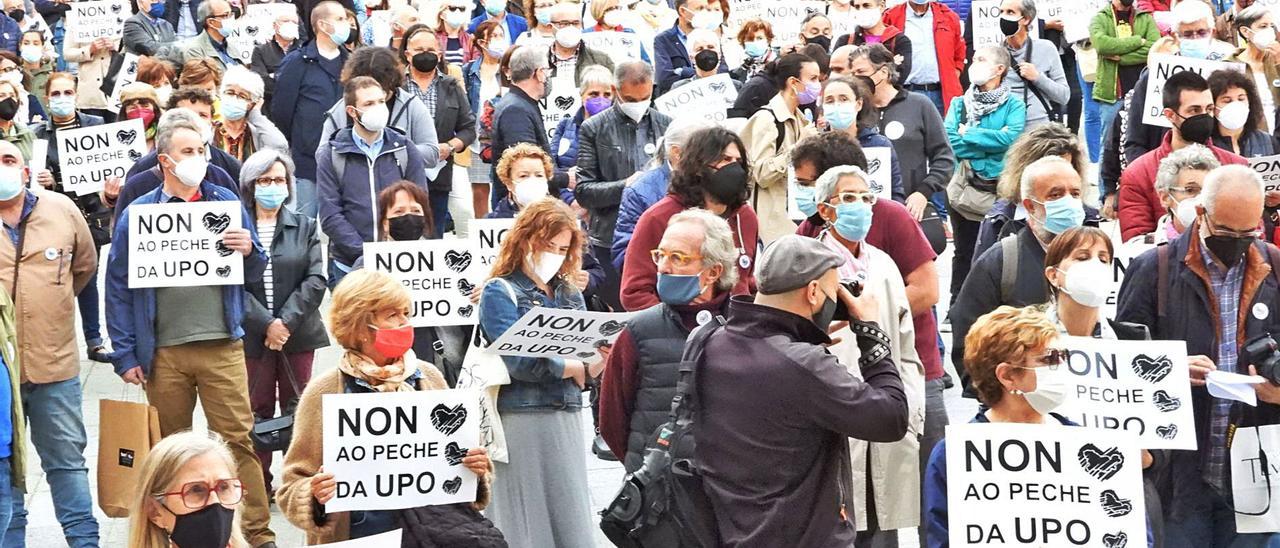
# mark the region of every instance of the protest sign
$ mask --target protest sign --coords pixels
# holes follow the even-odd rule
[[[477,274],[479,278],[487,278],[489,272],[497,258],[503,239],[514,224],[514,219],[476,219],[470,223],[472,246],[476,254],[475,260],[483,270]]]
[[[1147,251],[1155,248],[1156,244],[1140,240],[1129,242],[1120,242],[1117,233],[1112,239],[1115,252],[1112,258],[1112,277],[1110,289],[1107,299],[1102,308],[1104,318],[1117,318],[1118,293],[1125,276],[1135,259]]]
[[[1236,429],[1231,446],[1231,470],[1233,505],[1236,511],[1236,533],[1269,533],[1280,532],[1280,464],[1280,425],[1266,425],[1259,427],[1241,427]],[[1278,475],[1278,479],[1272,480],[1270,475]]]
[[[972,18],[972,35],[973,48],[989,45],[1000,45],[1006,38],[1000,29],[999,23],[1001,15],[1000,0],[974,0],[969,11]],[[1038,25],[1031,25],[1028,30],[1028,36],[1032,39],[1039,38]],[[1014,59],[1015,64],[1023,61],[1020,59]]]
[[[117,74],[116,80],[109,101],[113,111],[119,112],[122,105],[120,101],[121,92],[124,87],[135,82],[137,75],[139,56],[135,54],[126,52],[121,65],[121,69]]]
[[[242,228],[242,207],[239,201],[200,201],[179,203],[135,204],[128,207],[129,253],[129,285],[130,289],[243,284],[244,263],[243,255],[225,246],[221,240],[226,230]]]
[[[113,177],[124,178],[129,168],[140,158],[148,153],[144,127],[140,119],[132,119],[121,122],[57,131],[57,145],[60,162],[63,188],[82,196],[102,190],[107,179]]]
[[[633,33],[614,31],[600,31],[581,34],[583,43],[588,47],[606,54],[616,64],[641,59],[641,39],[637,34]]]
[[[477,494],[477,476],[461,464],[468,450],[479,444],[479,393],[472,390],[427,390],[423,391],[350,394],[325,394],[322,399],[323,469],[334,476],[337,486],[335,496],[324,506],[327,513],[357,510],[386,510],[475,501]]]
[[[319,545],[313,545],[313,548],[379,548],[401,546],[403,533],[403,529],[397,529],[385,533],[338,542]]]
[[[1171,75],[1186,71],[1193,71],[1207,79],[1214,71],[1225,69],[1241,71],[1245,70],[1245,64],[1220,61],[1212,61],[1190,57],[1168,54],[1153,54],[1148,58],[1149,79],[1142,121],[1146,124],[1168,128],[1172,127],[1170,123],[1162,114],[1163,108],[1162,94],[1167,80]]]
[[[535,307],[517,321],[500,337],[491,344],[490,351],[503,356],[574,359],[593,363],[603,358],[598,349],[605,346],[611,346],[625,326],[630,314],[595,312]]]
[[[970,423],[948,425],[946,434],[947,494],[949,517],[949,538],[951,546],[1090,546],[1117,547],[1146,545],[1146,523],[1141,457],[1135,438],[1129,433],[1097,430],[1082,431],[1077,427],[1044,424]]]
[[[866,181],[871,191],[883,199],[892,199],[892,148],[875,146],[863,148],[867,163],[867,174],[870,180]]]
[[[1273,155],[1251,158],[1248,159],[1249,164],[1261,178],[1264,184],[1265,191],[1268,192],[1280,190],[1280,155]]]
[[[245,15],[242,19],[243,23],[241,34],[250,37],[255,44],[265,43],[273,38],[275,32],[274,21],[281,15],[297,13],[297,8],[293,3],[273,2],[264,4],[251,4],[245,7]]]
[[[727,109],[732,106],[737,97],[738,93],[730,76],[726,72],[707,77],[694,79],[668,92],[657,99],[655,108],[661,113],[674,117],[682,115],[700,115],[708,121],[721,122],[727,118]]]
[[[1078,337],[1064,337],[1059,341],[1068,354],[1067,362],[1060,367],[1068,384],[1068,399],[1057,412],[1085,427],[1127,431],[1137,436],[1140,448],[1196,450],[1195,424],[1192,409],[1185,341],[1127,341]]]
[[[755,18],[761,18],[770,23],[774,34],[773,45],[785,46],[802,42],[799,36],[803,20],[811,9],[826,13],[826,2],[819,0],[795,0],[784,2],[776,0],[730,0],[727,27],[731,33],[736,33],[745,21]]]
[[[1107,0],[1050,0],[1046,7],[1037,10],[1038,17],[1045,21],[1058,20],[1062,22],[1063,27],[1062,32],[1066,42],[1073,43],[1089,38],[1089,26],[1093,18],[1107,4]]]
[[[466,239],[366,242],[364,246],[364,262],[366,267],[390,274],[410,290],[412,301],[411,323],[415,327],[477,324],[476,308],[469,298],[476,280],[482,277],[474,258],[474,252]]]
[[[581,98],[575,82],[574,70],[556,71],[549,81],[550,91],[546,98],[539,101],[542,116],[547,135],[548,143],[554,138],[554,133],[561,121],[568,118],[573,118],[580,106]],[[495,164],[498,159],[494,158]]]
[[[122,38],[124,21],[133,15],[130,2],[126,0],[82,0],[69,3],[70,9],[67,13],[66,35],[65,39],[68,43],[77,42],[83,45],[100,38],[107,38],[115,42]]]
[[[31,175],[29,183],[29,186],[33,188],[39,184],[36,181],[36,177],[39,173],[47,168],[47,157],[49,142],[43,139],[38,139],[32,142],[32,147],[31,158],[27,159],[28,167]]]

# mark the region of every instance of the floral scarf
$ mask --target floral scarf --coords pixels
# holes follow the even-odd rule
[[[975,124],[983,117],[993,112],[1008,99],[1010,88],[1008,82],[1004,80],[999,87],[989,91],[983,91],[977,86],[971,86],[965,95],[964,102],[966,108],[968,123]]]
[[[407,351],[400,359],[385,366],[377,365],[364,355],[354,351],[346,350],[340,359],[338,366],[341,372],[360,381],[374,391],[381,392],[413,391],[417,389],[415,380],[421,375],[418,369],[418,361],[411,350]]]

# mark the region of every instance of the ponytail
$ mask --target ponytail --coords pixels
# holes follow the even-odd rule
[[[807,55],[796,53],[790,53],[768,63],[761,70],[774,84],[776,89],[780,91],[785,89],[787,81],[791,78],[799,78],[802,67],[805,63],[815,63],[813,59]]]

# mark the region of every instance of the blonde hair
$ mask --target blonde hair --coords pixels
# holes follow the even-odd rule
[[[135,548],[169,548],[169,534],[150,520],[150,511],[157,502],[156,497],[167,491],[181,469],[190,461],[203,455],[213,455],[223,462],[231,472],[235,473],[237,469],[231,451],[215,432],[199,433],[188,430],[172,434],[155,445],[141,463],[140,476],[130,509],[128,546]],[[240,531],[240,505],[237,506],[232,528],[230,546],[238,548],[248,546]]]
[[[505,185],[512,185],[514,182],[511,177],[515,162],[524,159],[536,159],[542,161],[544,172],[544,176],[549,180],[554,173],[554,169],[551,158],[542,148],[532,143],[522,142],[507,149],[500,158],[496,168],[496,173],[500,181]]]
[[[1041,309],[1033,306],[1018,308],[1010,306],[1001,306],[993,311],[978,318],[965,337],[964,363],[979,400],[988,406],[993,406],[1003,398],[1005,390],[996,375],[996,367],[1002,363],[1021,365],[1032,352],[1044,349],[1059,335],[1053,323]]]
[[[618,0],[592,0],[590,7],[590,11],[592,18],[596,20],[598,25],[604,25],[603,21],[603,17],[606,11],[613,9],[620,8]]]
[[[346,349],[354,350],[359,348],[370,332],[369,325],[373,323],[376,314],[381,311],[407,309],[411,307],[411,295],[403,285],[388,274],[371,270],[367,264],[365,268],[353,271],[342,280],[333,291],[328,324],[335,339]]]
[[[560,233],[567,230],[572,234],[569,252],[557,275],[563,276],[576,271],[580,268],[585,239],[574,212],[560,200],[548,196],[524,207],[516,217],[514,225],[504,239],[490,277],[505,277],[523,270],[527,257],[537,251],[539,246],[546,246]]]

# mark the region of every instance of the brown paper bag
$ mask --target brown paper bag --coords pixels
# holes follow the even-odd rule
[[[100,404],[100,425],[97,467],[98,505],[108,517],[127,517],[140,475],[141,466],[150,449],[161,439],[157,409],[144,403],[101,399]]]

